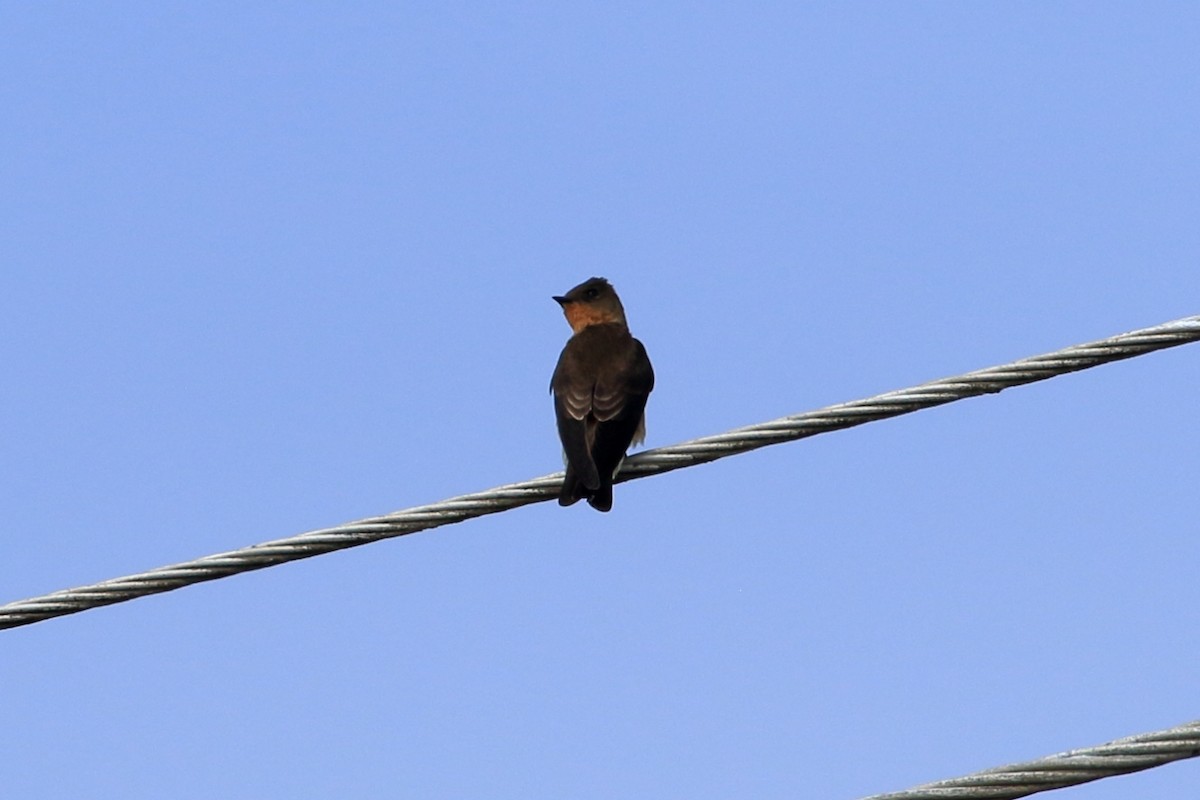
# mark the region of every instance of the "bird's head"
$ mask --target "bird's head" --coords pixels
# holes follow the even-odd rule
[[[564,295],[552,297],[560,305],[568,322],[576,334],[591,325],[609,323],[626,324],[625,314],[620,300],[612,286],[604,278],[594,277],[573,288]]]

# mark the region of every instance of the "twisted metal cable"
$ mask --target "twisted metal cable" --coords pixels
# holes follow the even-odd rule
[[[990,769],[963,777],[930,783],[904,791],[873,795],[862,800],[1010,800],[1045,791],[1072,786],[1112,776],[1136,772],[1200,755],[1200,721],[1195,721],[1174,728],[1132,736],[1094,747],[1077,749],[1034,760]]]
[[[1200,340],[1200,316],[1194,316],[1030,358],[863,399],[745,427],[646,452],[627,458],[616,482],[646,477],[773,445],[986,394],[1154,351]],[[0,629],[11,628],[119,602],[457,522],[555,498],[562,479],[562,472],[340,525],[77,588],[69,589],[0,606]]]

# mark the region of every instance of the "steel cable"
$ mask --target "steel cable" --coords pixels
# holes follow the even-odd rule
[[[873,795],[862,800],[1010,800],[1045,791],[1072,786],[1108,777],[1140,771],[1200,755],[1200,720],[1173,728],[1136,735],[1093,747],[1074,750],[1031,761],[994,768],[958,778],[934,782],[903,791]]]
[[[1200,316],[1194,316],[1022,360],[758,424],[649,451],[627,458],[616,482],[655,475],[772,445],[896,416],[1029,383],[1154,351],[1200,340]],[[563,473],[537,478],[252,546],[0,606],[0,629],[11,628],[199,583],[495,513],[556,497]]]

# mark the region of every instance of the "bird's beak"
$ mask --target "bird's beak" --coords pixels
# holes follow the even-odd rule
[[[572,301],[564,296],[553,296],[552,299],[557,302],[561,306],[565,306]]]

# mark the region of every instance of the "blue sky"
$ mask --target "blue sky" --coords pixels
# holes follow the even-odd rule
[[[1200,313],[1200,9],[1189,3],[322,4],[12,3],[0,5],[0,258],[4,529],[0,601],[19,599],[552,472],[561,466],[546,384],[569,330],[550,297],[595,274],[612,280],[657,369],[647,445],[659,446]],[[14,797],[855,798],[1200,718],[1195,679],[1200,602],[1195,403],[1200,350],[1194,345],[983,398],[619,486],[612,514],[546,504],[0,634],[0,795]],[[1190,762],[1062,792],[1063,798],[1178,797],[1195,790],[1200,764]]]

